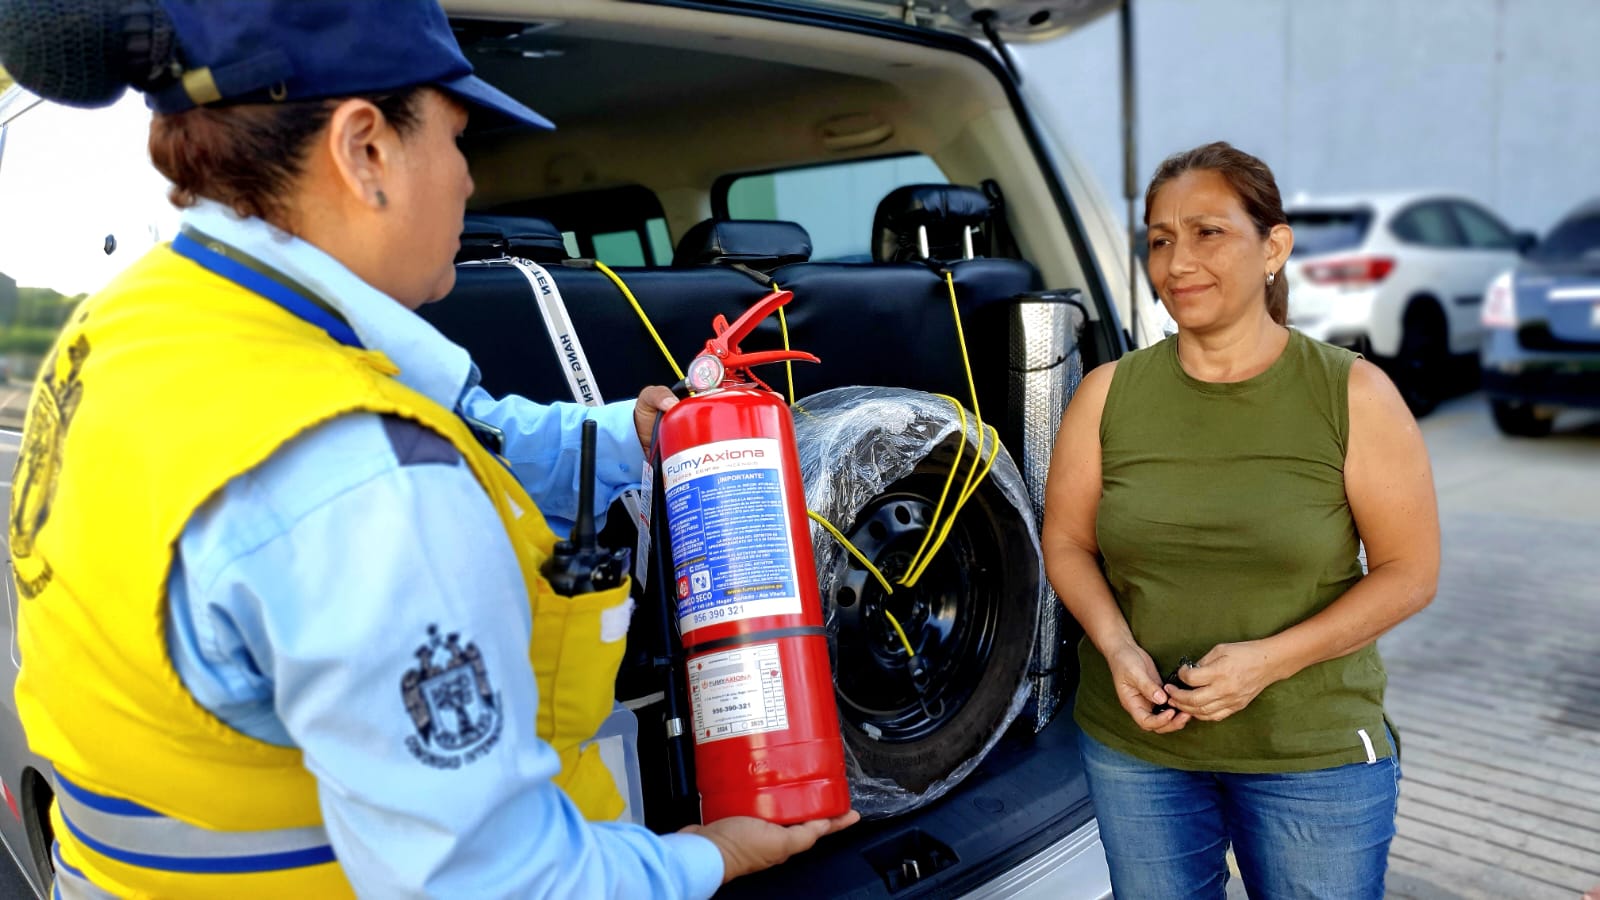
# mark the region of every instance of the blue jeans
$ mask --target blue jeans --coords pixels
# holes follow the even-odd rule
[[[1400,770],[1394,757],[1320,770],[1277,774],[1239,774],[1184,771],[1151,764],[1112,749],[1086,735],[1080,735],[1080,749],[1116,896],[1122,900],[1224,898],[1228,872],[1225,855],[1231,842],[1244,885],[1253,900],[1382,899],[1389,846],[1394,835]]]

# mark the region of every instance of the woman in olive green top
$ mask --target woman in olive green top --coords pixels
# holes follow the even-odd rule
[[[1286,327],[1287,283],[1282,271],[1294,243],[1272,175],[1260,160],[1219,142],[1171,157],[1158,170],[1146,194],[1150,279],[1178,326],[1178,335],[1098,368],[1084,379],[1060,426],[1047,488],[1043,542],[1050,581],[1085,631],[1076,708],[1084,762],[1116,893],[1132,899],[1224,897],[1229,844],[1253,898],[1381,897],[1398,792],[1396,746],[1382,706],[1385,675],[1374,644],[1379,635],[1427,605],[1436,588],[1439,554],[1437,515],[1428,457],[1416,424],[1387,376],[1355,354],[1314,341]],[[1369,569],[1364,575],[1357,556],[1364,541]]]

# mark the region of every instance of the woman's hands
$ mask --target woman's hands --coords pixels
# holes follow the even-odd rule
[[[1266,641],[1254,641],[1218,644],[1197,663],[1179,668],[1178,675],[1189,689],[1162,683],[1152,657],[1130,640],[1106,656],[1119,702],[1141,729],[1159,734],[1180,731],[1190,720],[1221,721],[1243,709],[1267,687],[1281,679]],[[1153,712],[1154,706],[1167,703],[1171,708],[1159,713]]]
[[[1201,721],[1221,721],[1243,709],[1268,686],[1280,679],[1265,641],[1257,641],[1218,644],[1194,665],[1182,667],[1177,674],[1191,689],[1162,686],[1172,708]]]
[[[1191,715],[1173,707],[1157,714],[1153,710],[1154,706],[1169,702],[1169,694],[1161,683],[1159,674],[1150,655],[1130,640],[1106,655],[1118,701],[1141,729],[1156,733],[1168,733],[1180,730],[1190,721]]]

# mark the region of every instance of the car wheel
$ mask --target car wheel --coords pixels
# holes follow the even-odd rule
[[[53,825],[50,819],[49,812],[53,799],[53,792],[48,781],[32,768],[23,771],[21,796],[24,828],[36,875],[47,891],[52,883],[55,875],[52,851],[54,843]]]
[[[878,818],[911,810],[941,794],[968,773],[1020,711],[1038,617],[1041,582],[1040,556],[1024,487],[1012,461],[1003,452],[954,521],[943,544],[912,588],[897,584],[924,542],[953,464],[958,470],[945,505],[947,513],[969,470],[975,442],[969,439],[959,463],[954,456],[960,433],[953,431],[919,461],[884,449],[903,435],[937,433],[925,422],[857,414],[846,452],[816,446],[811,436],[833,408],[852,416],[849,392],[874,389],[845,388],[801,400],[797,428],[808,499],[814,511],[832,521],[893,586],[891,593],[828,534],[814,540],[825,616],[834,650],[836,697],[850,763],[853,803],[865,815]],[[896,477],[890,455],[911,470]],[[944,401],[931,399],[929,407],[955,413]]]
[[[1420,300],[1413,303],[1406,315],[1400,351],[1393,368],[1396,385],[1413,414],[1420,417],[1434,410],[1442,391],[1445,377],[1450,368],[1450,357],[1446,322],[1439,308],[1431,300]]]
[[[1491,403],[1491,410],[1496,426],[1505,435],[1523,437],[1542,437],[1551,433],[1555,419],[1555,413],[1531,404],[1495,399]]]

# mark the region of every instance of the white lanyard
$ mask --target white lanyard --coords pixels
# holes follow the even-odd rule
[[[592,376],[590,367],[556,282],[544,267],[527,259],[510,257],[509,261],[529,282],[555,352],[575,402],[592,407],[600,406],[604,402]],[[637,527],[647,527],[647,515],[642,513],[640,490],[634,487],[623,494],[622,500]],[[641,587],[645,587],[647,567],[643,558],[648,549],[641,549],[635,561],[635,576]],[[641,542],[641,548],[648,548],[648,537]]]

